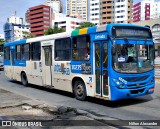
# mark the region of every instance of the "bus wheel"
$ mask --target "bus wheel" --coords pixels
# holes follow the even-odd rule
[[[87,95],[86,96],[86,91],[85,84],[81,81],[76,81],[74,85],[74,92],[76,99],[81,100],[81,101],[85,100],[85,99]]]
[[[28,84],[28,82],[26,74],[23,72],[21,75],[21,79],[22,85],[27,86]]]

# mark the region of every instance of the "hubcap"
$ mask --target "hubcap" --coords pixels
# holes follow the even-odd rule
[[[82,96],[84,91],[83,88],[83,87],[80,83],[77,87],[77,90],[76,91],[78,96]]]

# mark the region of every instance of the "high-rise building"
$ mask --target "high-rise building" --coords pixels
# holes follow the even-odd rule
[[[22,39],[26,38],[26,37],[29,32],[29,26],[28,25],[20,24],[8,23],[8,22],[4,24],[4,29],[5,41],[9,42]]]
[[[130,23],[132,19],[132,10],[133,0],[90,0],[89,7],[89,13],[90,17],[89,21],[97,25],[101,24],[114,23]]]
[[[141,21],[146,20],[155,19],[160,17],[160,2],[156,2],[153,0],[144,0],[140,2],[134,4],[133,9],[133,22],[137,22],[143,20]]]
[[[78,17],[84,20],[88,20],[88,0],[67,0],[66,5],[67,6],[66,9],[66,15],[74,17]]]
[[[45,5],[50,6],[52,9],[53,13],[61,13],[62,11],[61,4],[61,0],[45,0]]]
[[[55,13],[54,16],[54,20],[52,22],[53,26],[57,26],[58,28],[62,28],[65,30],[63,31],[70,32],[80,26],[82,22],[85,22],[85,20],[83,20],[76,18],[69,17],[61,13]]]
[[[101,18],[100,20],[101,16],[100,13],[101,15],[101,3],[100,5],[101,0],[90,0],[89,7],[89,12],[90,18],[89,16],[89,21],[97,25],[99,25],[101,21]]]
[[[51,27],[51,19],[52,21],[51,14],[51,7],[49,6],[43,5],[39,5],[37,6],[36,6],[29,8],[28,12],[28,16],[27,14],[28,18],[27,19],[29,20],[30,30],[33,35],[39,36],[44,35],[44,31]]]
[[[23,24],[23,18],[21,18],[16,16],[16,11],[15,14],[8,18],[7,21],[8,23],[19,24]]]
[[[23,18],[17,17],[16,15],[16,11],[15,14],[12,16],[8,18],[7,17],[7,21],[4,25],[4,29],[3,27],[4,31],[4,35],[5,41],[9,42],[12,41],[18,40],[26,38],[29,33],[30,33],[29,30],[29,26],[24,24],[23,23]]]

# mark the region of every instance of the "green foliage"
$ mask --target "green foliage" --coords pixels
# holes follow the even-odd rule
[[[25,38],[32,38],[36,36],[31,33],[26,31],[24,33],[23,31],[24,37]]]
[[[61,28],[55,27],[53,28],[54,29],[50,28],[44,32],[45,35],[56,34],[57,33],[61,33],[65,31]]]
[[[83,22],[80,26],[75,29],[79,29],[86,28],[96,26],[96,25],[90,22]]]
[[[2,45],[6,42],[4,40],[0,39],[0,45]]]

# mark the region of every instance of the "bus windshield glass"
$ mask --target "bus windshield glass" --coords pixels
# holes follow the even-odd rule
[[[144,45],[128,44],[116,44],[114,45],[113,46],[112,51],[114,51],[113,54],[113,67],[115,70],[115,71],[123,73],[139,73],[146,72],[152,70],[154,66],[153,67],[154,61],[154,50],[153,45],[149,45],[145,44]]]
[[[149,28],[143,28],[143,29],[139,27],[134,27],[120,26],[116,26],[115,28],[114,26],[112,30],[113,38],[126,38],[124,37],[131,38],[141,38],[139,37],[146,38],[152,38],[152,36],[151,32]]]

